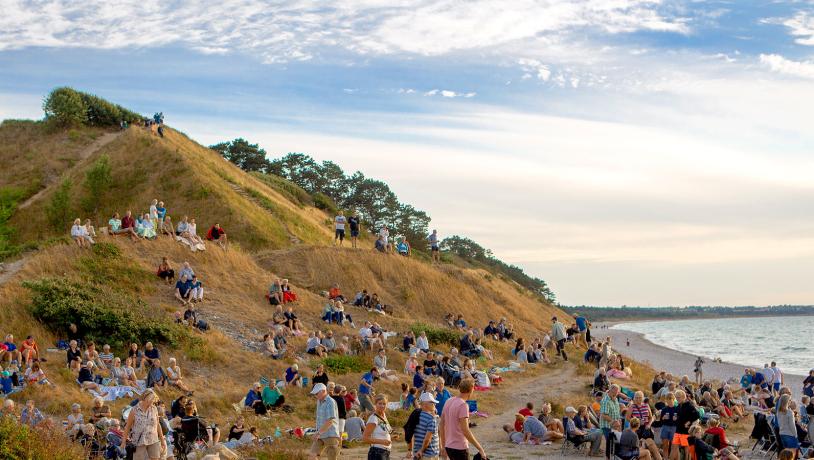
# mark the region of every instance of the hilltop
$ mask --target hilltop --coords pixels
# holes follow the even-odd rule
[[[358,327],[366,318],[378,321],[387,329],[400,332],[416,327],[443,330],[442,319],[447,312],[462,314],[472,325],[481,328],[488,320],[506,317],[520,334],[530,337],[550,328],[550,316],[564,313],[504,275],[480,264],[468,264],[456,257],[436,265],[424,260],[374,252],[371,238],[363,236],[360,250],[332,247],[332,216],[301,196],[308,193],[280,177],[244,171],[182,133],[166,127],[162,138],[136,125],[124,130],[102,126],[55,127],[47,122],[13,120],[0,124],[0,182],[6,215],[0,214],[0,234],[12,270],[0,276],[0,321],[4,333],[37,337],[43,349],[65,338],[68,322],[82,322],[89,336],[101,343],[110,343],[118,356],[123,356],[126,339],[136,332],[147,335],[133,339],[157,341],[164,358],[175,356],[206,415],[226,427],[235,414],[232,407],[261,376],[278,379],[289,364],[298,361],[306,376],[318,361],[303,356],[305,337],[290,338],[287,359],[275,361],[258,353],[260,339],[268,330],[273,310],[263,296],[274,277],[288,278],[300,297],[295,307],[307,330],[328,329],[319,319],[324,302],[319,293],[338,282],[347,297],[362,289],[377,293],[394,310],[393,316],[384,317],[349,306]],[[163,200],[176,223],[184,215],[198,219],[199,234],[217,221],[227,230],[232,245],[229,252],[210,244],[207,251],[194,253],[167,237],[134,243],[123,237],[101,237],[94,250],[81,250],[67,236],[73,217],[90,218],[99,229],[114,212],[146,212],[152,198]],[[187,260],[205,284],[206,300],[198,309],[213,328],[202,335],[172,323],[173,315],[180,310],[169,287],[154,276],[155,268],[164,256],[177,268]],[[79,391],[70,372],[62,368],[64,352],[48,353],[47,374],[58,387],[48,392],[33,388],[13,397],[19,402],[31,397],[47,413],[64,418],[72,401],[90,407],[90,396]],[[293,413],[270,420],[251,420],[264,431],[310,423],[312,402],[292,389]],[[360,371],[370,366],[370,356],[351,360],[355,367],[345,375],[330,371],[333,380],[354,388]],[[109,170],[110,182],[96,195],[86,179],[97,168]],[[405,355],[388,349],[393,369],[401,368]],[[507,346],[489,343],[503,362],[508,355]],[[398,393],[397,384],[381,384],[394,398]],[[332,327],[339,334],[356,335],[356,329]],[[169,389],[162,396],[167,402],[181,392]],[[116,412],[126,403],[118,399],[113,405]]]

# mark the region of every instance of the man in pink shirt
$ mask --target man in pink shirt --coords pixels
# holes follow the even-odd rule
[[[445,404],[440,419],[439,430],[441,450],[441,456],[453,460],[469,460],[468,446],[470,442],[474,445],[483,459],[487,458],[484,449],[472,433],[469,427],[469,408],[466,401],[471,398],[474,386],[474,381],[470,379],[463,379],[459,385],[460,396],[449,399]]]

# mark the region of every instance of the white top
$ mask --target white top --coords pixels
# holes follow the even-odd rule
[[[178,380],[180,377],[180,368],[176,366],[175,368],[171,367],[167,367],[167,374],[169,379],[172,380]]]
[[[346,222],[346,218],[343,216],[336,216],[335,219],[335,229],[340,230],[344,230]]]
[[[158,219],[158,213],[157,208],[155,205],[151,205],[149,209],[149,214],[151,219]]]
[[[87,230],[84,226],[80,225],[73,225],[71,231],[71,236],[74,237],[78,237],[87,236]]]
[[[416,346],[421,350],[428,350],[429,348],[428,338],[420,336],[416,339]]]
[[[187,227],[187,231],[189,232],[191,236],[197,236],[197,224],[192,223],[188,223]]]
[[[371,329],[367,327],[364,327],[360,329],[359,333],[360,337],[365,338],[372,336],[372,331]]]
[[[376,414],[372,414],[367,420],[367,424],[376,424],[371,436],[372,439],[385,439],[389,441],[391,440],[390,433],[391,428],[389,423],[379,418]],[[391,450],[390,445],[371,444],[371,446],[387,450]]]
[[[783,378],[781,370],[778,367],[774,366],[769,368],[774,372],[774,383],[777,383],[782,384],[783,382]]]
[[[379,233],[379,235],[383,237],[383,241],[386,243],[388,242],[389,234],[389,230],[385,229],[387,228],[382,228]]]
[[[80,413],[75,415],[72,413],[67,416],[68,427],[71,428],[75,428],[79,425],[84,423],[83,414]]]

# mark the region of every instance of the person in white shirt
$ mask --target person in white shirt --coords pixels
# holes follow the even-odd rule
[[[416,346],[420,351],[424,353],[428,353],[430,348],[429,347],[428,336],[427,338],[426,332],[422,331],[418,338],[416,340]]]
[[[80,248],[87,248],[95,243],[91,236],[87,233],[87,228],[81,224],[81,219],[76,218],[71,229],[71,237],[76,241]]]
[[[783,375],[781,371],[777,366],[776,362],[772,361],[769,369],[772,371],[774,379],[772,387],[775,393],[779,393],[780,389],[783,384]]]
[[[335,238],[334,245],[337,245],[342,246],[344,241],[345,233],[345,227],[347,220],[344,215],[342,211],[339,211],[334,221],[335,225]]]
[[[385,252],[389,252],[391,247],[389,241],[389,231],[387,227],[388,226],[383,226],[380,230],[379,232],[379,236],[382,240],[385,247]]]
[[[379,349],[385,347],[383,341],[373,333],[372,328],[371,329],[372,324],[368,321],[366,321],[363,327],[359,330],[359,334],[363,341],[369,345],[371,349]]]

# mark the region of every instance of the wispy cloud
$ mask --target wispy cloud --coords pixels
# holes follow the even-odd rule
[[[760,54],[760,62],[769,69],[774,72],[786,75],[803,78],[814,79],[814,61],[798,61],[790,60],[778,54]]]
[[[470,2],[421,0],[403,1],[395,5],[381,0],[341,1],[330,4],[308,0],[275,1],[245,0],[225,0],[218,2],[187,0],[172,2],[150,0],[110,2],[103,0],[45,0],[36,2],[7,0],[0,18],[0,50],[30,47],[75,47],[108,49],[181,45],[202,53],[248,52],[268,62],[303,60],[329,56],[327,50],[338,49],[362,55],[375,54],[412,53],[423,55],[440,55],[459,50],[482,50],[520,41],[534,42],[582,30],[608,34],[614,34],[644,30],[687,33],[689,28],[685,19],[664,14],[660,0],[617,0],[612,2],[593,0],[539,2],[530,0],[518,0],[508,9],[504,1],[476,0]]]
[[[762,20],[763,23],[774,24],[781,24],[790,29],[790,34],[795,37],[795,42],[801,45],[814,46],[814,16],[810,13],[806,11],[799,11],[794,16],[787,18],[767,18]]]

